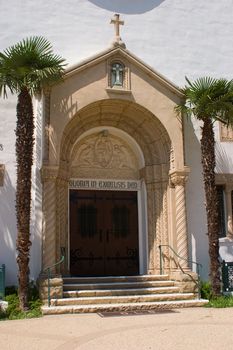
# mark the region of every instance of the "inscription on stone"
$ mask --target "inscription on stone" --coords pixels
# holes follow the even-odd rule
[[[117,180],[95,179],[71,179],[69,182],[69,187],[72,189],[83,189],[104,190],[110,190],[129,191],[138,191],[140,188],[140,181],[121,180]]]

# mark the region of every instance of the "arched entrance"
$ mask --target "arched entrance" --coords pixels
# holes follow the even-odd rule
[[[166,130],[159,120],[153,114],[143,107],[133,102],[124,100],[109,99],[93,103],[82,109],[69,121],[63,132],[59,146],[56,150],[56,157],[60,159],[58,166],[48,166],[43,168],[44,190],[44,213],[46,218],[44,233],[43,264],[48,266],[53,252],[55,261],[59,259],[61,247],[66,256],[66,262],[62,272],[67,273],[87,275],[93,272],[78,269],[81,263],[86,257],[93,266],[98,260],[104,264],[99,271],[97,267],[95,274],[132,274],[159,273],[159,262],[158,245],[171,243],[173,247],[174,236],[172,232],[176,219],[175,215],[167,215],[173,211],[171,196],[173,190],[169,186],[169,172],[172,168],[174,159],[170,139]],[[123,269],[110,270],[106,269],[107,262],[121,260],[117,258],[129,258],[128,254],[134,254],[137,249],[134,261],[135,270],[131,271],[128,263],[128,273],[125,265],[117,264]],[[103,252],[110,238],[110,233],[114,248],[118,243],[113,237],[121,236],[120,248],[125,241],[125,247],[122,251],[118,249],[103,256]],[[80,242],[85,236],[95,236],[91,244],[96,250],[80,252]],[[126,238],[128,234],[122,229],[128,226],[128,231],[135,231],[136,240],[131,248]],[[101,212],[104,218],[98,217],[99,226],[95,221],[96,209]],[[130,216],[135,218],[132,224],[138,223],[133,227],[127,218],[127,212]],[[55,224],[54,238],[48,234],[48,229],[52,229]],[[170,269],[170,262],[168,258],[165,262],[165,268]],[[71,209],[71,197],[75,201],[75,209]],[[75,232],[80,238],[75,241]],[[128,184],[136,187],[128,189]],[[98,197],[102,198],[102,208]],[[77,233],[81,228],[85,231]],[[87,245],[88,237],[83,246]],[[127,260],[133,263],[133,258]],[[78,264],[75,268],[75,259]],[[137,204],[133,209],[133,203]]]
[[[145,165],[143,154],[137,142],[125,132],[115,127],[107,126],[100,126],[83,133],[78,139],[72,151],[70,164],[69,199],[69,267],[72,275],[132,275],[147,272],[147,228],[142,220],[142,207],[146,212],[145,201],[141,199],[145,197],[143,181],[140,177],[140,171]]]

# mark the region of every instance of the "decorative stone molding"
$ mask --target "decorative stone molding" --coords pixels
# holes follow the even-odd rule
[[[174,171],[175,167],[175,162],[174,149],[172,145],[171,144],[170,153],[170,171]]]
[[[59,171],[59,167],[57,166],[43,166],[41,169],[41,176],[42,182],[49,181],[53,180],[54,181],[57,179]]]
[[[187,180],[187,175],[190,170],[187,166],[183,171],[175,171],[170,174],[170,179],[171,187],[173,187],[175,191],[175,203],[176,223],[176,227],[177,251],[178,255],[186,260],[180,259],[178,261],[179,265],[183,268],[188,269],[188,262],[186,261],[188,259],[188,247],[187,226],[186,207],[185,188],[185,184]]]
[[[2,187],[4,184],[5,168],[5,165],[4,164],[0,164],[0,186]]]
[[[228,127],[222,123],[220,122],[219,121],[220,137],[220,141],[223,142],[233,142],[233,128],[229,126]]]
[[[179,172],[173,172],[175,173],[170,173],[170,183],[171,187],[175,187],[180,186],[184,187],[186,182],[188,178],[187,173]]]

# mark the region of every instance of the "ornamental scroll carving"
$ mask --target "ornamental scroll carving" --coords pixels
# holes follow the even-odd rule
[[[175,166],[175,162],[174,151],[173,146],[171,146],[170,151],[170,170],[174,170]]]
[[[170,179],[171,186],[174,187],[178,186],[182,186],[184,187],[186,182],[188,178],[187,176],[183,175],[172,175]]]
[[[114,135],[110,135],[108,131],[105,130],[100,133],[92,135],[84,139],[81,144],[78,145],[76,153],[72,162],[72,166],[77,166],[81,168],[104,169],[137,169],[137,161],[135,155],[125,142],[121,139]]]

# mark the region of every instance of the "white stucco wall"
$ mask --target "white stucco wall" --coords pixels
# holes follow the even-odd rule
[[[232,35],[233,29],[232,12],[233,0],[175,0],[117,0],[113,1],[105,0],[55,0],[51,1],[41,0],[10,0],[1,2],[0,19],[0,51],[26,37],[33,35],[42,35],[49,39],[54,47],[54,51],[65,57],[70,65],[108,47],[113,37],[113,29],[109,22],[115,12],[122,14],[125,24],[121,31],[127,48],[169,79],[178,85],[183,85],[185,75],[192,79],[202,76],[210,75],[216,77],[232,78],[233,74],[232,58],[233,54]],[[0,189],[0,235],[1,239],[0,250],[0,264],[4,262],[7,266],[7,282],[11,284],[16,281],[15,257],[15,234],[16,230],[14,208],[15,186],[15,161],[14,150],[15,138],[14,134],[15,124],[15,99],[10,98],[7,102],[0,99],[0,141],[5,149],[0,152],[0,163],[6,164],[6,175],[4,187]],[[191,125],[187,125],[186,132],[190,141],[186,148],[187,165],[193,167],[187,187],[189,232],[192,237],[193,246],[192,255],[202,261],[207,256],[205,230],[205,222],[204,207],[200,206],[199,188],[202,192],[199,163],[200,157],[197,146],[198,140]],[[39,225],[40,217],[32,219],[32,227],[37,228],[33,231],[32,260],[32,276],[36,275],[40,265],[40,246]],[[233,172],[233,144],[225,143],[220,145],[229,162],[225,171]],[[40,205],[40,192],[33,194],[34,202],[32,211]],[[39,145],[36,151],[38,162],[38,167],[35,171],[37,182],[40,156],[40,150]]]

